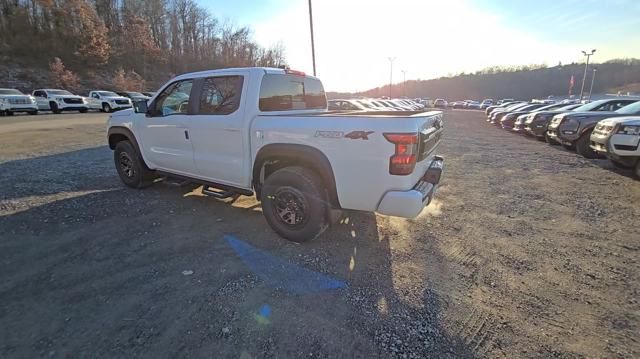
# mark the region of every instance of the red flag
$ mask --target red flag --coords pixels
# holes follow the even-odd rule
[[[569,96],[571,96],[573,87],[574,87],[575,82],[574,79],[574,75],[571,75],[570,81],[569,84]]]

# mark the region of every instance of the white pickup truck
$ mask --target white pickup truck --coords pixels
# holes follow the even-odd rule
[[[121,96],[114,92],[110,91],[99,90],[89,91],[89,96],[87,100],[90,109],[99,110],[109,113],[118,110],[130,108],[132,107],[132,102],[129,98]]]
[[[590,136],[590,145],[593,150],[606,156],[615,166],[623,168],[632,168],[637,178],[640,179],[640,117],[635,116],[631,117],[624,117],[610,118],[599,121]]]
[[[135,102],[133,110],[125,110],[112,114],[108,122],[108,144],[113,151],[116,169],[122,181],[130,187],[141,188],[149,185],[160,176],[183,178],[204,185],[203,193],[219,198],[256,194],[268,223],[278,234],[287,239],[300,242],[315,238],[327,228],[336,210],[344,209],[365,211],[410,218],[415,217],[430,203],[443,171],[443,158],[434,155],[443,131],[442,112],[396,111],[329,112],[323,85],[318,79],[297,71],[269,68],[239,68],[184,74],[166,83],[149,102]]]
[[[33,91],[32,96],[36,98],[39,110],[51,111],[56,114],[59,114],[63,111],[78,111],[82,113],[88,112],[88,104],[87,100],[80,96],[75,95],[66,90],[56,89],[40,89]]]

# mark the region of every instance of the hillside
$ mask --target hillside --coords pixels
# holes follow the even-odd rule
[[[252,39],[250,28],[237,26],[227,21],[220,21],[194,0],[68,0],[0,1],[0,86],[16,87],[26,90],[34,87],[60,85],[70,90],[81,91],[91,86],[96,86],[116,89],[123,84],[133,86],[132,90],[152,89],[174,75],[190,71],[238,66],[278,66],[285,63],[282,46],[263,48]],[[48,76],[53,65],[65,80]],[[127,81],[113,81],[118,77]]]
[[[408,97],[419,97],[444,98],[449,100],[495,98],[516,98],[525,99],[546,97],[550,95],[561,96],[568,96],[570,77],[574,76],[573,94],[579,94],[584,70],[584,64],[571,64],[552,67],[539,66],[535,67],[524,67],[513,69],[490,68],[473,74],[466,74],[429,80],[408,80],[404,89],[402,84],[394,84],[392,89],[393,97],[401,97],[404,93]],[[593,67],[598,68],[593,93],[627,91],[634,92],[638,90],[637,84],[640,80],[640,59],[619,59],[597,64],[590,65],[585,88],[586,93],[589,89]],[[387,85],[356,94],[370,97],[389,96],[389,86]],[[349,95],[333,93],[332,97],[339,97]]]

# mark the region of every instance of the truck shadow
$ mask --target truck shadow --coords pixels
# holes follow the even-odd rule
[[[381,231],[376,215],[365,213],[347,213],[319,239],[301,246],[279,238],[269,229],[257,203],[249,197],[226,202],[197,195],[197,186],[174,186],[161,183],[142,191],[123,188],[112,167],[110,153],[105,146],[62,154],[0,164],[0,173],[14,172],[9,177],[24,176],[26,180],[7,190],[11,178],[2,177],[2,201],[45,196],[50,197],[10,211],[0,206],[0,245],[3,249],[0,264],[0,314],[1,356],[36,356],[54,352],[63,356],[89,352],[96,356],[175,355],[266,356],[377,357],[474,357],[473,350],[454,334],[449,333],[441,321],[442,302],[436,285],[427,274],[415,277],[400,268],[392,250],[394,231]],[[259,275],[243,264],[223,237],[230,233],[246,244],[295,265],[346,281],[347,288],[302,295],[268,287]],[[408,277],[417,278],[409,294],[400,284]],[[29,171],[38,168],[40,172],[29,177]]]

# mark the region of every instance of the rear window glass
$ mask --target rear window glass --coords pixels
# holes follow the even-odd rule
[[[294,75],[272,74],[268,74],[263,77],[260,91],[259,108],[262,111],[280,111],[295,110],[318,109],[323,109],[327,106],[325,93],[322,85],[320,81],[312,78]]]
[[[218,77],[213,77],[205,79],[201,95],[198,114],[207,114],[222,115],[234,113],[239,107],[243,83],[243,76],[222,76]]]

